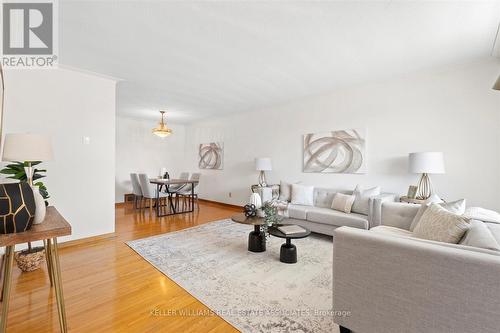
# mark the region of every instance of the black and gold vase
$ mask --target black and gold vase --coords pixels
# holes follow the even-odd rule
[[[31,228],[35,213],[35,203],[33,191],[29,184],[24,182],[19,183],[7,184],[0,184],[0,234],[6,234],[26,231]]]

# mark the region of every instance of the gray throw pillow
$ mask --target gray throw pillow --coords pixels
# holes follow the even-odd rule
[[[359,214],[368,215],[369,211],[369,201],[370,197],[379,195],[381,191],[380,187],[374,187],[370,189],[362,190],[358,184],[353,193],[355,197],[354,203],[353,203],[351,211]]]
[[[445,203],[446,202],[437,203],[442,207],[451,212],[455,214],[462,215],[464,214],[466,207],[466,199],[461,199],[456,201]],[[419,222],[422,216],[430,205],[437,202],[429,202],[421,205],[410,226],[410,231],[414,231],[415,228]]]

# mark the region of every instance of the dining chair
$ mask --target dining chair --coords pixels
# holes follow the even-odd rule
[[[134,199],[134,208],[137,209],[143,208],[142,207],[143,196],[139,180],[137,173],[131,173],[130,176],[133,191]],[[140,205],[138,208],[138,203],[140,203]]]
[[[193,184],[188,184],[180,190],[177,194],[184,199],[189,198],[187,199],[191,198],[192,192],[192,188],[194,185],[194,197],[192,198],[195,202],[195,204],[198,210],[199,210],[198,194],[198,188],[199,182],[201,175],[201,173],[193,173],[191,176],[190,180],[198,182]],[[185,209],[186,203],[185,199],[184,201],[183,199],[183,209]]]
[[[172,193],[178,191],[186,185],[187,184],[180,184],[176,185],[169,185],[168,188],[168,192]],[[185,180],[189,179],[189,172],[182,172],[179,177],[178,179]]]
[[[149,204],[150,212],[152,212],[153,204],[153,203],[156,199],[156,186],[150,183],[150,182],[149,178],[147,174],[142,173],[138,175],[138,176],[143,198],[147,201],[149,200]],[[159,199],[166,198],[167,194],[160,192],[159,195]],[[155,202],[158,206],[161,202]]]

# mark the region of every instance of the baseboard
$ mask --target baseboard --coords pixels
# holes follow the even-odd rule
[[[115,233],[113,232],[114,233],[110,233],[94,236],[89,237],[73,240],[72,240],[58,244],[58,247],[62,248],[66,247],[77,246],[82,244],[91,242],[95,242],[116,237]]]
[[[240,211],[243,207],[242,206],[225,203],[205,199],[201,199],[200,197],[199,201],[202,202],[206,203],[219,205],[235,209],[240,209]]]

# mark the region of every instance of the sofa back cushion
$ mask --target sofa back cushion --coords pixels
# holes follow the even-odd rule
[[[337,193],[348,194],[348,195],[352,194],[352,191],[340,190],[331,188],[327,188],[315,187],[314,190],[314,206],[316,207],[327,208],[331,208],[334,196]]]
[[[407,230],[409,230],[411,224],[419,209],[419,205],[397,202],[384,202],[382,206],[381,213],[381,219],[382,225],[395,227]]]

